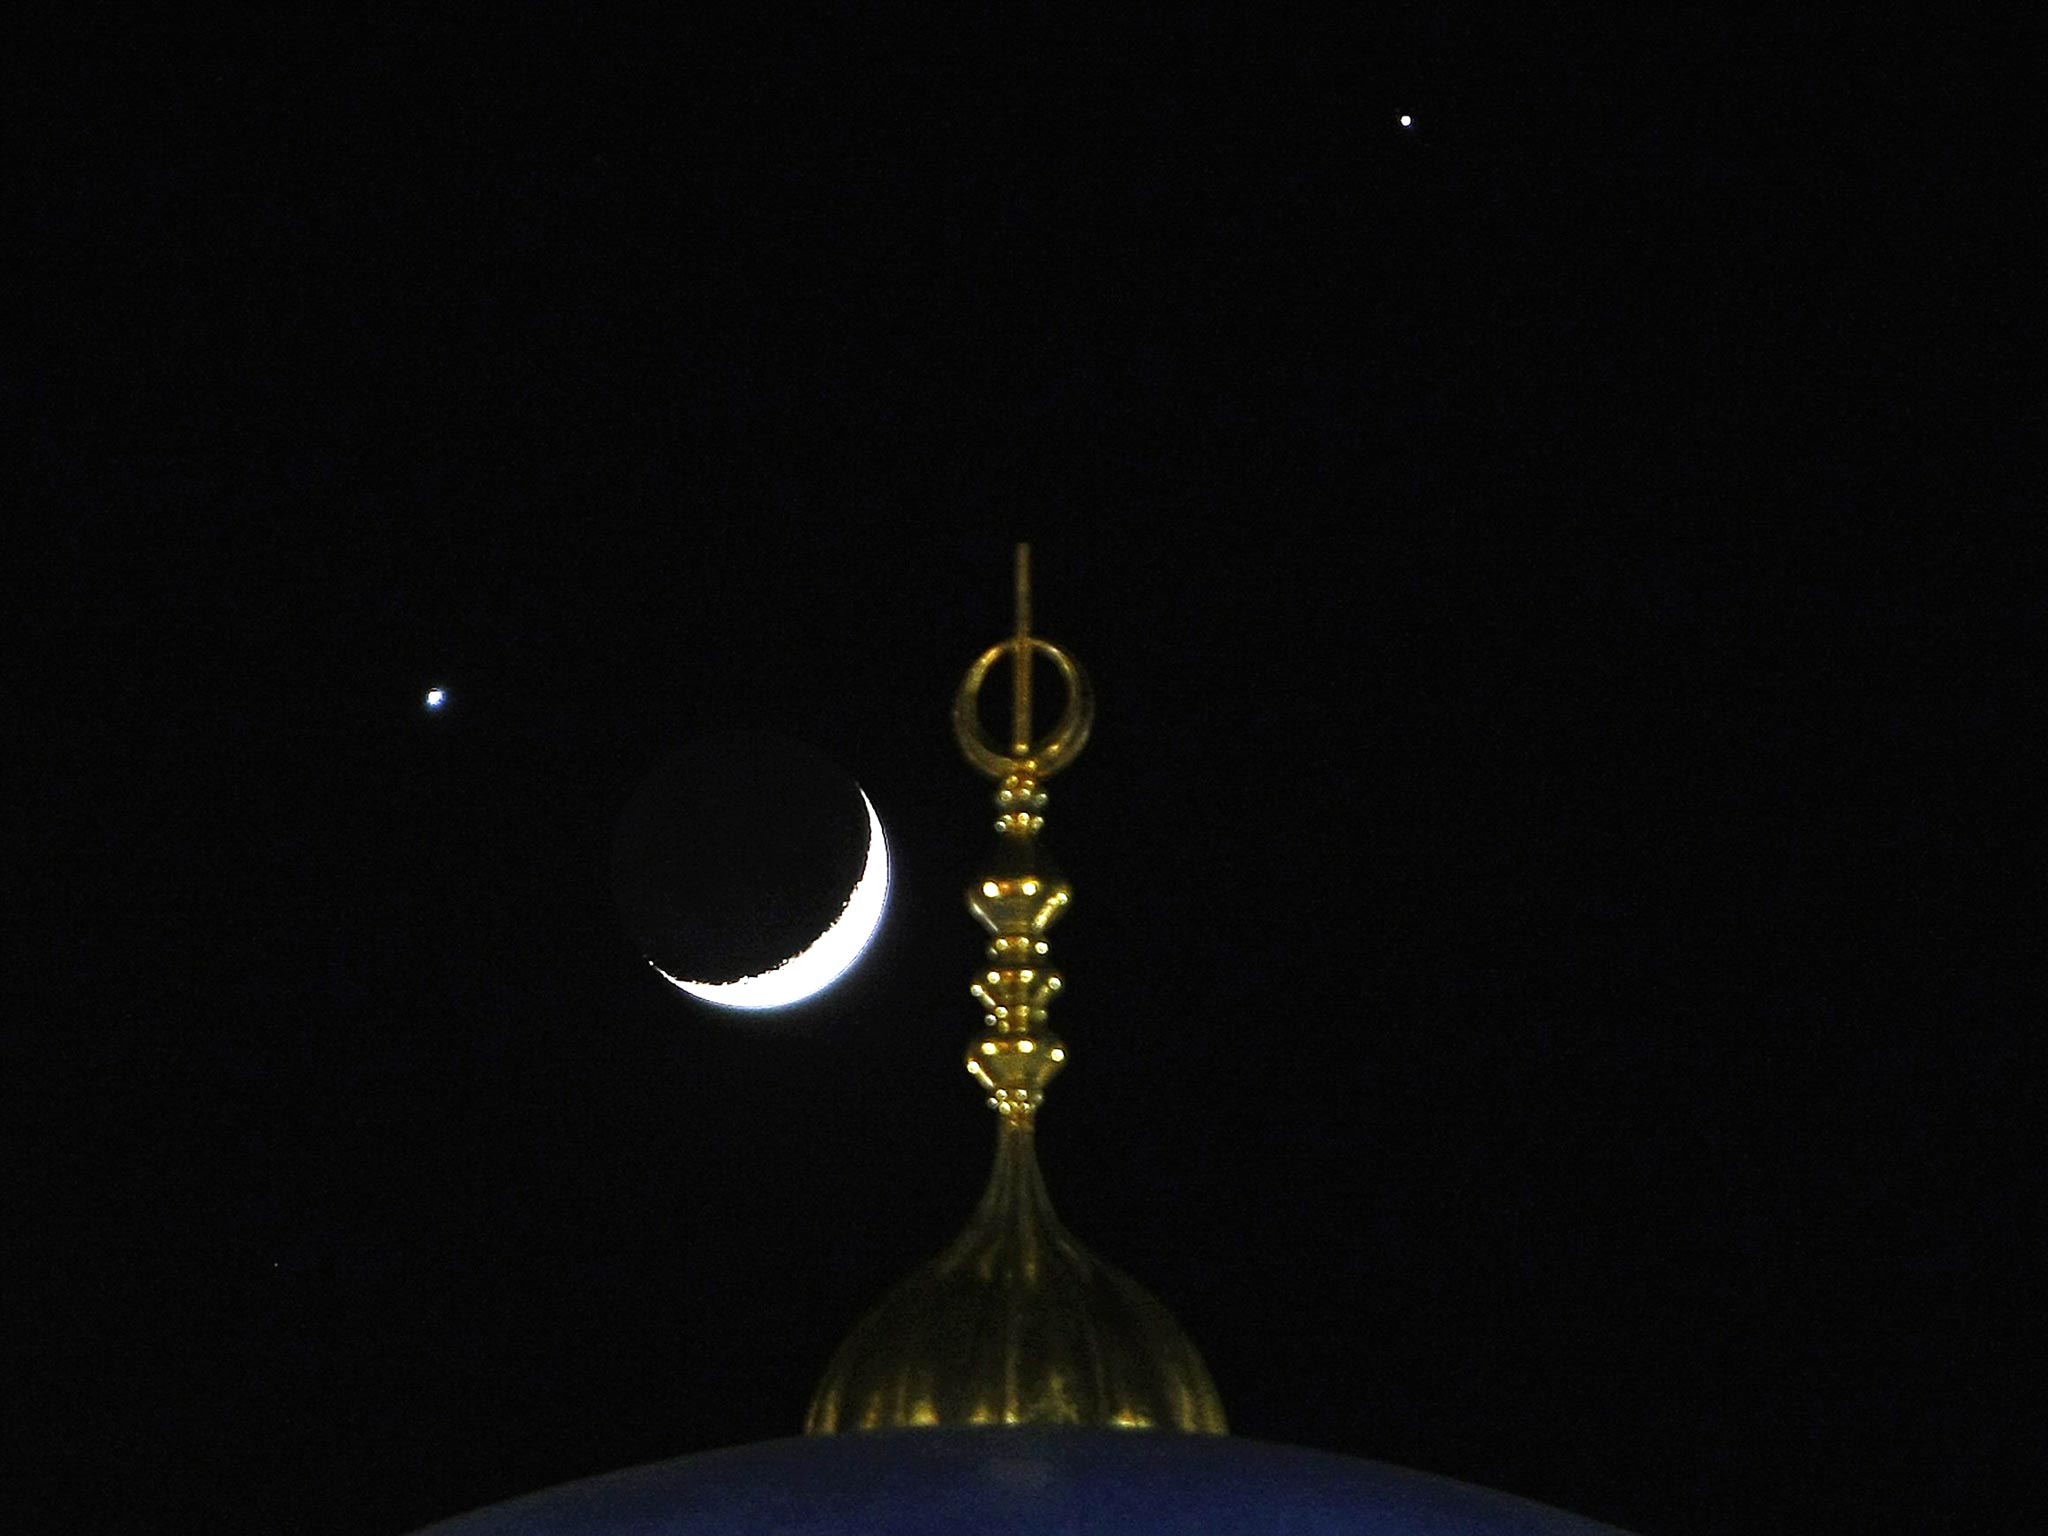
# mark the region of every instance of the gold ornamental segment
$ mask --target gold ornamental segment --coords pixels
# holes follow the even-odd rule
[[[1072,763],[1086,743],[1093,723],[1094,703],[1091,684],[1072,657],[1060,647],[1038,636],[1000,641],[977,658],[962,683],[954,703],[953,722],[956,738],[969,763],[990,777],[1002,778],[1024,766],[1035,770],[1035,777],[1042,780]],[[999,750],[983,736],[979,720],[979,696],[991,668],[1002,658],[1016,656],[1022,647],[1053,662],[1066,685],[1069,698],[1056,728],[1040,741],[1025,740],[1007,751]],[[1028,666],[1014,669],[1026,679],[1015,687],[1023,696],[1021,708],[1030,708]]]
[[[955,735],[970,763],[998,781],[995,797],[997,842],[966,892],[968,908],[991,936],[983,969],[969,988],[983,1010],[984,1033],[969,1043],[964,1065],[1005,1123],[1030,1128],[1046,1087],[1068,1058],[1065,1044],[1049,1026],[1048,1009],[1064,980],[1048,963],[1047,930],[1071,903],[1072,890],[1038,842],[1047,796],[1042,781],[1072,762],[1086,743],[1095,704],[1086,675],[1066,651],[1032,634],[1029,545],[1019,544],[1015,555],[1015,628],[1012,637],[989,648],[971,665],[954,700]],[[1011,741],[1007,753],[985,737],[980,727],[979,696],[995,663],[1007,655],[1012,663]],[[1039,654],[1052,660],[1066,686],[1067,700],[1056,728],[1044,739],[1034,739],[1030,662]]]
[[[1012,754],[1028,756],[1031,747],[1033,722],[1032,691],[1030,545],[1024,541],[1016,546],[1014,568],[1014,604],[1015,636],[1012,653],[1014,660],[1012,712]]]
[[[1077,662],[1061,647],[1031,634],[1029,544],[1019,544],[1017,554],[1015,635],[986,649],[968,669],[953,704],[953,728],[961,750],[973,767],[998,780],[1017,775],[1038,782],[1071,764],[1085,746],[1093,723],[1095,708],[1092,686]],[[997,748],[982,732],[978,700],[993,666],[1007,656],[1012,661],[1012,738],[1008,751]],[[1044,656],[1054,664],[1066,687],[1067,701],[1055,729],[1043,740],[1033,740],[1032,657]]]

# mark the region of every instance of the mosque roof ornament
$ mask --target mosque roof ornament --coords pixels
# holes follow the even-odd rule
[[[1031,632],[1029,545],[1016,553],[1016,625],[1012,636],[989,647],[968,669],[952,708],[954,732],[967,762],[994,781],[995,845],[966,891],[967,907],[991,936],[970,993],[983,1008],[982,1032],[968,1043],[964,1063],[998,1117],[995,1156],[987,1188],[964,1231],[944,1251],[897,1284],[836,1351],[813,1398],[805,1428],[815,1435],[866,1429],[982,1425],[1070,1425],[1224,1433],[1224,1410],[1201,1358],[1176,1321],[1143,1287],[1090,1252],[1058,1221],[1038,1165],[1034,1138],[1047,1087],[1069,1058],[1066,1044],[1048,1020],[1064,978],[1050,966],[1048,932],[1072,903],[1072,887],[1042,847],[1047,780],[1076,761],[1092,729],[1095,701],[1087,675],[1067,651]],[[1012,679],[1011,732],[1004,747],[987,740],[980,722],[980,695],[995,665],[1006,658]],[[1065,706],[1049,735],[1036,735],[1031,684],[1033,658],[1050,660],[1066,688]]]

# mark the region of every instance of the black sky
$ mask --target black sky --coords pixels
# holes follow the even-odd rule
[[[987,816],[945,723],[959,672],[1007,628],[1009,541],[1036,541],[1039,626],[1090,667],[1102,701],[1095,743],[1054,789],[1047,837],[1078,890],[1058,944],[1071,1063],[1045,1111],[1043,1160],[1068,1224],[1165,1298],[1204,1350],[1239,1433],[1360,1453],[1505,1488],[1651,1533],[1986,1530],[2021,1440],[2019,1243],[2041,1193],[2030,1147],[2039,917],[2019,839],[2040,689],[2041,568],[2020,433],[2039,418],[2037,301],[2014,235],[2034,181],[2009,173],[2014,41],[1961,23],[1380,11],[1343,21],[1201,8],[1078,23],[1040,7],[946,23],[839,7],[646,29],[502,6],[356,26],[88,21],[10,64],[12,204],[30,262],[6,395],[28,455],[16,576],[18,832],[6,1116],[17,1134],[9,1384],[26,1530],[392,1531],[569,1476],[793,1431],[830,1347],[881,1289],[957,1229],[986,1171],[988,1119],[959,1068],[979,933],[958,904]],[[899,883],[881,939],[846,984],[772,1029],[732,1028],[648,973],[620,928],[605,873],[615,820],[637,784],[699,731],[797,734],[859,779],[890,830]]]

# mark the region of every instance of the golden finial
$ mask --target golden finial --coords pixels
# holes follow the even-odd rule
[[[1066,1047],[1047,1024],[1047,1006],[1063,982],[1047,965],[1046,931],[1071,903],[1071,889],[1040,846],[1046,780],[1072,763],[1087,742],[1095,707],[1087,677],[1066,651],[1031,633],[1029,545],[1016,551],[1014,634],[986,650],[970,667],[953,702],[954,733],[970,764],[996,780],[996,846],[967,893],[968,907],[992,936],[972,993],[984,1008],[982,1034],[969,1043],[965,1062],[999,1116],[996,1156],[989,1184],[967,1229],[940,1255],[902,1281],[841,1344],[814,1396],[805,1427],[812,1433],[925,1425],[1065,1424],[1224,1433],[1222,1406],[1200,1357],[1169,1313],[1139,1285],[1089,1252],[1058,1222],[1035,1158],[1035,1122],[1045,1087],[1066,1061]],[[986,741],[978,719],[980,694],[991,668],[1007,655],[1013,667],[1009,751]],[[1066,687],[1066,706],[1049,736],[1035,738],[1030,669],[1040,655],[1051,661]]]
[[[1030,633],[1029,545],[1018,544],[1016,559],[1016,628],[1013,638],[989,648],[970,668],[954,701],[954,734],[970,763],[999,781],[995,794],[997,844],[984,870],[967,888],[968,907],[993,936],[986,950],[988,965],[970,989],[984,1008],[985,1035],[970,1045],[965,1062],[998,1113],[1029,1124],[1050,1080],[1067,1058],[1064,1044],[1047,1026],[1047,1006],[1064,981],[1048,964],[1046,932],[1071,902],[1071,889],[1037,843],[1047,799],[1042,782],[1073,762],[1086,742],[1093,720],[1094,700],[1085,674],[1064,650]],[[984,739],[979,724],[979,696],[992,665],[1007,653],[1012,667],[1012,742],[1008,753],[999,752]],[[1051,658],[1067,686],[1067,706],[1051,736],[1035,741],[1031,702],[1031,663],[1038,654]]]

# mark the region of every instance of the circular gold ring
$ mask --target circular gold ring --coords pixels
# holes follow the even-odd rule
[[[991,646],[970,667],[957,693],[953,708],[953,725],[957,741],[970,763],[991,777],[1002,778],[1027,761],[1040,779],[1048,777],[1071,763],[1084,747],[1092,727],[1095,706],[1091,686],[1080,666],[1059,646],[1033,635],[1026,643],[1055,664],[1067,688],[1067,703],[1056,728],[1023,758],[991,747],[980,730],[977,699],[991,667],[1000,657],[1017,653],[1018,641],[1010,638]],[[1019,659],[1017,665],[1028,665],[1028,659]]]

